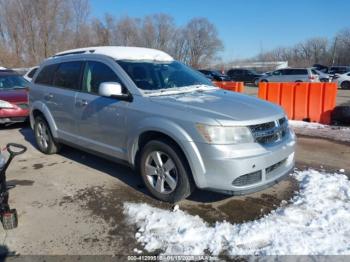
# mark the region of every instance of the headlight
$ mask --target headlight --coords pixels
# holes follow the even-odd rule
[[[233,127],[229,126],[214,126],[202,124],[197,124],[197,129],[201,135],[208,143],[213,144],[234,144],[249,143],[253,143],[254,139],[249,128],[240,126]]]
[[[10,103],[6,101],[0,100],[0,109],[10,109],[15,107]]]

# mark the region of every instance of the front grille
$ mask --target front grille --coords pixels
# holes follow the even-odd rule
[[[235,186],[244,186],[254,184],[260,182],[262,179],[262,173],[261,171],[257,171],[257,172],[250,173],[245,175],[243,175],[235,179],[232,183]]]
[[[273,121],[261,124],[253,125],[249,126],[250,129],[254,137],[255,141],[261,144],[269,144],[277,142],[281,140],[286,136],[288,128],[288,123],[286,118],[282,118],[275,121]]]
[[[275,174],[272,172],[282,166],[287,160],[287,158],[279,162],[265,169],[266,173],[266,175],[265,175],[267,180],[268,180],[274,177]]]

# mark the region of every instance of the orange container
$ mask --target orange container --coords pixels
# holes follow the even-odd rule
[[[223,89],[236,92],[243,92],[244,90],[244,83],[242,82],[237,82],[225,81],[219,82],[213,81],[213,84]]]
[[[289,119],[294,119],[294,94],[295,84],[293,83],[284,83],[281,88],[280,93],[281,94],[280,99],[280,104],[284,109]]]
[[[259,90],[258,94],[259,98],[281,105],[290,119],[299,120],[305,120],[327,124],[331,124],[331,113],[336,104],[337,88],[336,83],[259,83]]]

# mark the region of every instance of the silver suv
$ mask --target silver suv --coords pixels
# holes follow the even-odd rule
[[[175,60],[164,52],[150,49],[129,47],[92,47],[62,52],[48,59],[42,64],[34,76],[30,91],[30,118],[38,147],[43,153],[50,154],[58,153],[61,144],[68,144],[83,150],[89,151],[98,155],[125,162],[140,173],[146,186],[155,197],[163,201],[174,202],[189,196],[195,187],[233,194],[242,194],[260,190],[273,184],[293,170],[294,159],[295,135],[288,126],[288,121],[282,109],[278,106],[250,96],[218,89],[200,73]]]
[[[287,68],[285,69],[280,69],[266,74],[261,77],[260,76],[259,82],[320,82],[320,79],[318,74],[315,69],[307,68]]]

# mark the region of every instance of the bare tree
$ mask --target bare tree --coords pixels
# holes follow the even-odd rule
[[[166,52],[171,52],[173,47],[173,39],[175,35],[176,31],[174,20],[171,16],[164,14],[157,14],[145,17],[143,21],[142,29],[141,30],[142,42],[144,46],[148,47],[162,50]]]
[[[187,43],[187,47],[188,53],[186,59],[189,64],[194,67],[197,68],[204,66],[209,63],[214,59],[218,51],[222,50],[223,46],[222,42],[218,37],[218,33],[214,25],[205,18],[193,18],[187,25],[184,30],[184,35]]]
[[[149,47],[163,50],[171,54],[176,58],[191,65],[198,67],[208,63],[215,58],[222,45],[217,33],[215,26],[206,19],[201,18],[192,20],[184,27],[176,27],[173,17],[166,14],[154,14],[140,19],[128,17],[118,18],[108,13],[102,19],[90,18],[89,0],[0,0],[0,63],[4,66],[29,66],[40,63],[44,59],[59,51],[68,49],[94,45],[116,45]]]
[[[140,23],[138,19],[134,19],[129,17],[124,17],[117,22],[116,26],[115,37],[116,41],[115,41],[118,45],[129,46],[138,46],[142,43],[140,43],[139,30],[139,25]]]

